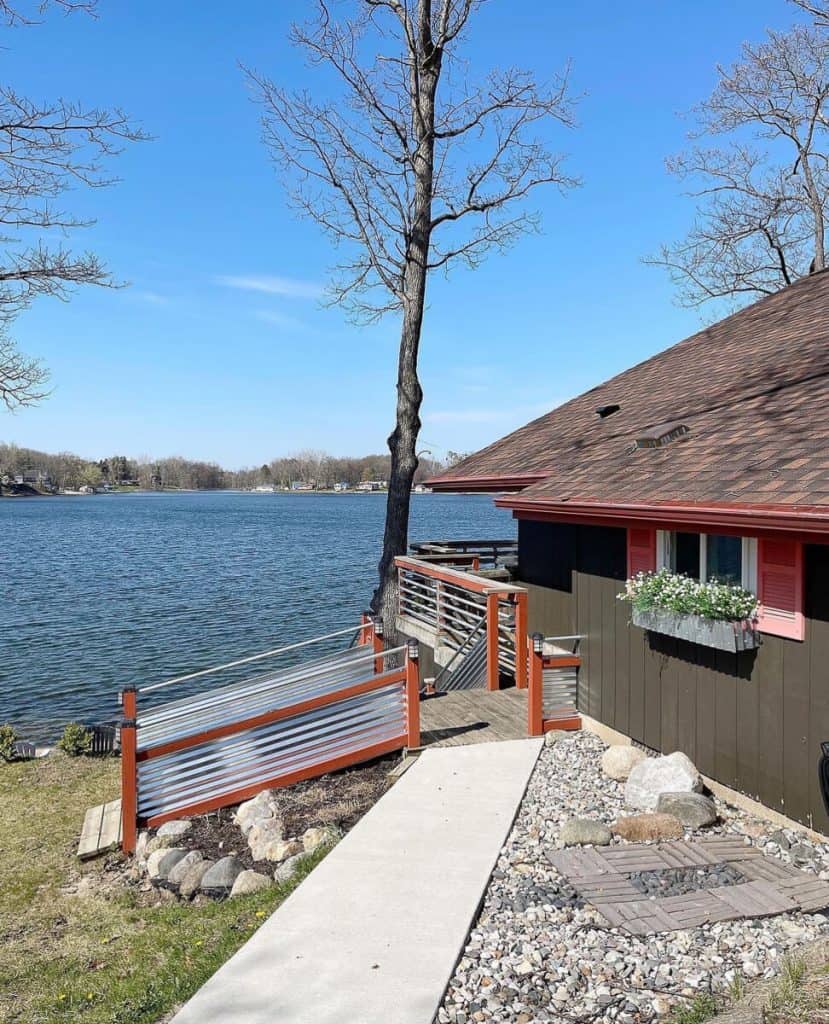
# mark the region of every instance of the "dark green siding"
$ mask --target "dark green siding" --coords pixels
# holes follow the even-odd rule
[[[821,740],[829,740],[829,546],[805,547],[805,594],[806,634],[803,642],[765,635],[759,651],[735,655],[652,634],[630,625],[628,606],[617,600],[626,574],[626,531],[620,528],[575,526],[521,520],[519,524],[519,576],[529,591],[529,629],[549,635],[583,633],[580,701],[583,712],[649,746],[666,753],[683,749],[705,774],[823,832],[829,832],[829,821],[822,804],[817,773]]]

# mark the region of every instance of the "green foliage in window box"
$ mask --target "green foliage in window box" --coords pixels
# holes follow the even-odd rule
[[[92,750],[93,736],[91,731],[81,724],[76,722],[71,722],[66,725],[62,736],[57,745],[66,754],[73,757],[89,754]]]
[[[654,573],[640,573],[627,581],[625,590],[618,599],[631,603],[638,611],[665,610],[680,614],[690,614],[713,620],[736,622],[754,619],[757,614],[758,601],[755,595],[739,586],[712,581],[703,583],[681,574],[674,573],[666,568]]]
[[[18,736],[14,728],[9,724],[2,724],[0,727],[0,760],[7,762],[15,760],[17,756],[15,746]]]

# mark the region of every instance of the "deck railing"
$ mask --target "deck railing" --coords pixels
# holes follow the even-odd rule
[[[514,675],[517,687],[524,688],[527,684],[526,632],[527,628],[527,591],[522,588],[413,557],[400,557],[395,560],[398,570],[399,617],[427,630],[435,647],[445,646],[456,652],[466,643],[472,631],[481,628],[482,618],[487,642],[487,689],[499,689],[501,671]],[[404,620],[401,624],[404,633],[407,625]]]
[[[134,850],[138,827],[154,827],[179,816],[201,814],[247,799],[266,788],[288,785],[420,743],[419,708],[420,685],[417,641],[386,651],[372,622],[363,620],[357,645],[289,668],[272,671],[160,705],[146,706],[138,697],[158,688],[230,669],[330,639],[334,634],[138,689],[124,689],[122,697],[124,719],[121,730],[122,762],[122,817],[123,849]]]
[[[468,559],[467,563],[472,570],[500,568],[513,562],[517,557],[518,547],[516,539],[487,540],[463,539],[461,540],[433,540],[414,543],[410,544],[410,551],[414,557],[439,560],[441,564],[463,564],[463,559]]]
[[[581,728],[581,720],[578,709],[578,675],[581,664],[579,647],[582,637],[577,635],[550,637],[537,633],[531,637],[528,645],[529,653],[528,731],[531,736],[539,736],[553,729],[573,730]]]

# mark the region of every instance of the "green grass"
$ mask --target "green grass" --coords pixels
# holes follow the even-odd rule
[[[177,903],[143,907],[139,894],[119,883],[117,873],[106,873],[100,860],[84,867],[73,856],[85,809],[118,796],[119,761],[54,756],[41,761],[0,766],[0,1020],[15,1024],[151,1024],[189,997],[254,931],[325,854],[311,855],[291,882],[241,899],[195,906]],[[95,885],[83,884],[84,874],[93,874]],[[64,889],[80,881],[80,890],[74,893]]]
[[[686,1005],[675,1009],[669,1020],[669,1024],[703,1024],[713,1018],[717,1014],[719,1007],[714,997],[709,994],[699,994],[693,1001]]]

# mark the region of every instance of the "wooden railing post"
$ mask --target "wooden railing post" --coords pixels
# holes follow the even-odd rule
[[[375,674],[381,674],[384,670],[384,658],[381,656],[385,648],[384,639],[384,624],[382,616],[375,616],[372,621],[372,642],[374,651],[379,655],[374,661],[374,670]]]
[[[361,616],[361,627],[359,633],[358,644],[362,646],[369,644],[372,640],[372,636],[374,629],[371,613],[368,611],[364,611]]]
[[[407,642],[406,659],[406,703],[407,725],[407,745],[409,749],[418,749],[420,745],[420,682],[419,645],[417,639],[411,639]]]
[[[131,853],[135,851],[137,835],[137,736],[137,693],[134,685],[124,689],[122,695],[123,716],[120,733],[121,745],[121,803],[122,825],[122,848],[124,852]]]
[[[499,594],[491,593],[486,596],[487,619],[486,624],[487,648],[487,689],[491,691],[497,691],[500,687],[499,644]]]
[[[529,646],[529,681],[528,704],[528,731],[530,736],[543,736],[543,636],[539,633],[534,633]]]
[[[528,659],[528,645],[527,641],[528,619],[528,596],[526,592],[514,595],[515,611],[514,623],[515,655],[516,662],[515,675],[516,688],[523,689],[527,687]]]

